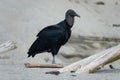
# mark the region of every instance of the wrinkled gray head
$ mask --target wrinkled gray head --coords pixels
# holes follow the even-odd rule
[[[65,19],[67,23],[70,27],[72,27],[74,23],[74,18],[75,16],[80,17],[74,10],[70,9],[66,12],[65,17]]]
[[[67,18],[67,16],[76,17],[74,16],[80,17],[74,10],[70,9],[68,10],[67,11],[65,15]]]

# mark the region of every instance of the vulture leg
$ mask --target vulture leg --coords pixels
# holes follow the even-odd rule
[[[53,60],[52,59],[52,64],[56,64],[55,58],[55,54],[56,56],[60,48],[61,47],[59,47],[55,48],[53,48],[51,52],[52,52]]]
[[[52,64],[56,64],[55,57],[55,55],[53,55],[53,57]]]

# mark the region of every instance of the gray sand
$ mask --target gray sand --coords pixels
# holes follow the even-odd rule
[[[117,65],[119,61],[118,62],[114,62],[113,65],[116,68],[114,69],[109,69],[107,65],[105,68],[104,68],[100,70],[95,73],[91,74],[82,74],[68,73],[64,73],[57,75],[45,74],[45,72],[54,71],[54,70],[58,70],[59,69],[47,68],[26,68],[25,69],[24,64],[6,63],[9,61],[5,60],[1,60],[3,61],[0,61],[0,80],[118,80],[120,78],[119,74],[120,76],[120,69],[117,68],[120,67],[120,66]]]

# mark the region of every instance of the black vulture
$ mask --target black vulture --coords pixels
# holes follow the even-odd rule
[[[67,42],[71,35],[71,29],[74,23],[74,18],[75,16],[80,17],[74,10],[70,9],[66,12],[65,17],[65,19],[57,24],[48,26],[43,29],[37,34],[37,38],[33,44],[31,46],[28,52],[28,57],[32,56],[33,58],[36,54],[44,52],[51,52],[53,57],[53,59],[52,63],[55,64],[55,54],[56,56],[58,52],[61,46],[62,46]]]

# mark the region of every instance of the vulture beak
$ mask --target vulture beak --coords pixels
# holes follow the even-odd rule
[[[75,15],[76,16],[80,18],[80,14],[79,16],[76,12]]]

